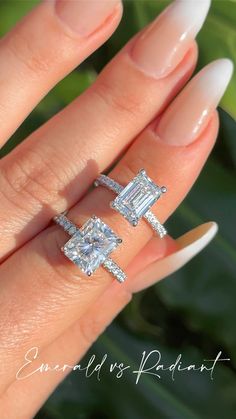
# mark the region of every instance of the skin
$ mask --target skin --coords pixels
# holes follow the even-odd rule
[[[132,237],[133,230],[121,216],[110,209],[108,203],[115,195],[101,188],[85,194],[88,188],[99,173],[107,169],[118,156],[122,154],[122,158],[109,174],[124,185],[144,166],[150,177],[160,184],[165,184],[170,192],[158,205],[158,217],[163,222],[174,212],[196,180],[214,144],[218,129],[218,114],[213,110],[198,136],[187,146],[175,147],[161,140],[158,130],[162,113],[166,114],[173,99],[184,87],[191,76],[197,60],[197,48],[194,40],[190,41],[187,51],[173,70],[165,78],[152,77],[140,69],[130,57],[136,36],[123,49],[107,66],[91,87],[72,103],[35,132],[21,145],[1,161],[0,172],[1,209],[0,254],[0,312],[1,320],[0,339],[1,379],[0,383],[1,417],[14,418],[22,412],[21,418],[31,418],[65,375],[65,371],[45,378],[37,374],[26,380],[16,380],[16,372],[21,364],[27,349],[35,345],[41,349],[38,364],[56,359],[60,364],[77,362],[97,337],[131,298],[136,275],[155,259],[162,258],[178,249],[177,243],[169,236],[162,240],[152,238],[152,231],[147,224],[141,222],[136,231],[135,242]],[[0,60],[4,63],[0,70],[0,81],[7,72],[9,83],[2,83],[0,103],[1,136],[0,140],[2,145],[48,91],[110,36],[118,24],[122,13],[121,5],[91,36],[78,41],[49,10],[48,5],[42,4],[36,8],[2,40],[0,47]],[[69,218],[80,225],[94,213],[110,225],[123,239],[123,244],[116,251],[114,259],[131,274],[124,288],[114,281],[106,271],[99,269],[90,280],[64,257],[59,248],[67,241],[67,235],[56,226],[48,226],[51,216],[70,207]],[[45,24],[45,29],[42,34],[40,22],[43,17]],[[25,46],[28,39],[32,40],[32,47]],[[100,306],[106,307],[98,316]],[[58,53],[54,55],[55,45]]]

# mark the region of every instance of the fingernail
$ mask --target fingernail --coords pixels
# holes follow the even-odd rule
[[[165,76],[171,72],[181,61],[188,50],[192,42],[201,28],[210,7],[210,0],[175,0],[148,28],[137,40],[131,52],[131,56],[141,69],[153,77],[160,78]]]
[[[56,0],[55,7],[56,12],[60,19],[70,27],[70,29],[76,32],[82,36],[87,36],[93,33],[98,27],[102,25],[107,18],[111,15],[115,8],[121,2],[118,0]]]
[[[218,225],[214,222],[209,222],[199,226],[180,237],[177,241],[180,249],[170,255],[151,264],[146,268],[131,281],[130,286],[132,292],[138,292],[152,285],[158,281],[168,276],[178,270],[194,257],[209,244],[216,234],[218,230]]]
[[[209,122],[213,112],[216,108],[226,89],[232,75],[233,69],[233,63],[228,59],[221,59],[211,63],[201,70],[188,84],[172,103],[162,117],[158,124],[156,131],[161,140],[171,145],[184,146],[189,144],[195,141],[206,127]]]

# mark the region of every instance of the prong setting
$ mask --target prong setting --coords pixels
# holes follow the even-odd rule
[[[60,248],[60,249],[68,259],[80,268],[89,278],[99,266],[103,266],[109,272],[120,282],[124,282],[126,275],[118,265],[110,259],[109,255],[122,241],[122,239],[118,237],[108,225],[104,223],[101,219],[94,215],[80,228],[79,228],[74,224],[63,214],[59,214],[53,218],[56,224],[62,227],[65,232],[71,236],[65,245]]]
[[[95,215],[92,215],[90,219],[77,231],[63,247],[63,253],[85,273],[90,277],[96,269],[103,264],[103,263],[112,251],[121,243],[121,239],[115,234],[111,228]]]
[[[143,176],[146,176],[146,170],[142,168],[142,169],[139,170],[139,174]]]
[[[119,212],[129,221],[132,226],[137,226],[139,221],[156,201],[161,197],[162,193],[162,189],[151,180],[147,175],[145,170],[141,169],[139,172],[118,195],[111,203],[113,209],[117,210]]]
[[[164,186],[161,187],[155,184],[148,176],[145,169],[140,169],[138,173],[128,185],[124,187],[114,180],[103,174],[99,175],[97,179],[98,184],[106,187],[117,194],[117,197],[110,203],[110,207],[118,212],[125,217],[132,226],[137,226],[140,218],[144,217],[158,235],[162,238],[167,232],[164,226],[159,221],[155,215],[150,210],[151,206],[165,193],[167,192],[167,188]]]

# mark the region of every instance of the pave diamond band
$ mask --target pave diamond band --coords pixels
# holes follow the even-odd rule
[[[56,215],[53,219],[55,223],[62,227],[64,231],[68,233],[69,235],[73,236],[73,235],[78,229],[79,228],[66,217],[65,213],[61,213],[63,214]]]
[[[93,216],[80,228],[73,223],[66,217],[65,213],[54,216],[53,221],[61,227],[62,227],[64,231],[68,233],[71,237],[61,249],[66,257],[80,268],[83,272],[89,276],[100,266],[102,266],[110,273],[121,283],[126,279],[126,275],[123,271],[109,256],[110,254],[122,241],[113,231],[108,225],[103,222],[100,218]]]
[[[106,187],[117,194],[117,196],[111,203],[111,207],[119,212],[135,227],[138,223],[140,218],[144,217],[145,219],[156,233],[162,238],[167,234],[165,227],[161,224],[155,215],[151,212],[150,207],[160,198],[162,194],[166,192],[166,187],[160,187],[153,182],[146,174],[145,170],[141,169],[131,182],[125,187],[121,186],[118,182],[103,174],[102,174],[95,180],[94,185],[97,186],[101,185]]]

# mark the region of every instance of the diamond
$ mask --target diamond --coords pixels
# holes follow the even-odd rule
[[[149,209],[144,216],[144,217],[150,224],[155,231],[156,231],[158,235],[162,238],[167,234],[167,230],[165,228],[159,221],[151,211]]]
[[[164,188],[158,186],[147,176],[146,171],[142,169],[134,178],[119,194],[111,204],[112,208],[116,209],[118,211],[133,225],[137,225],[139,220],[149,209],[160,197],[164,191]]]
[[[112,229],[103,222],[100,218],[93,216],[83,225],[81,229],[78,229],[68,242],[64,245],[63,250],[64,254],[84,272],[88,275],[90,275],[105,261],[107,257],[119,244],[121,240],[112,230]]]
[[[120,283],[124,282],[126,278],[126,275],[122,270],[112,259],[108,258],[104,261],[103,265],[109,272],[113,274]]]
[[[75,226],[70,226],[69,230],[68,228],[68,232],[70,235],[74,235],[74,234],[76,231],[77,230]]]

